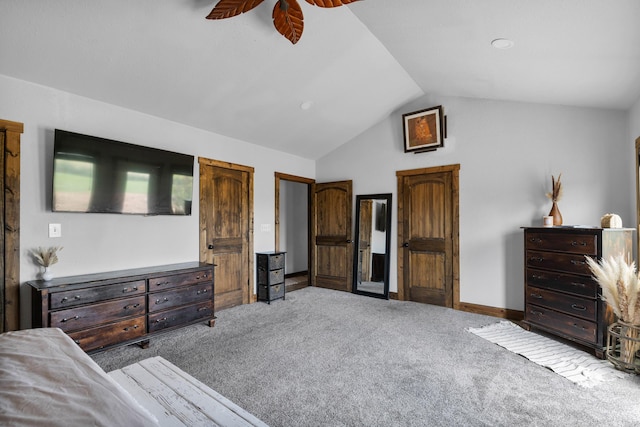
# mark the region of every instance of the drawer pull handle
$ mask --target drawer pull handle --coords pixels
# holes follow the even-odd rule
[[[167,317],[165,317],[161,318],[157,319],[156,318],[155,323],[158,323],[162,322],[167,321]]]
[[[569,283],[573,286],[584,288],[587,286],[583,283],[573,282]]]
[[[77,315],[71,318],[64,318],[60,321],[62,322],[66,322],[71,320],[75,320],[79,319],[79,316]]]
[[[543,257],[532,257],[531,256],[530,261],[535,262],[542,262],[544,261]]]
[[[203,311],[207,311],[211,309],[208,307],[202,307],[196,310],[199,312]]]
[[[72,298],[75,300],[80,300],[82,297],[80,295],[76,295]],[[69,298],[67,297],[63,297],[61,301],[63,303],[67,301],[68,301]]]
[[[198,295],[202,293],[207,293],[208,291],[208,289],[201,289],[203,290],[198,290],[197,293]]]
[[[573,304],[570,306],[575,310],[582,311],[586,311],[586,307],[581,305]]]
[[[586,263],[587,262],[581,261],[571,260],[570,263],[574,265],[585,265]]]
[[[541,316],[545,313],[538,311],[532,310],[529,312],[533,315],[537,315]]]
[[[132,305],[128,305],[124,307],[124,310],[128,310],[132,308],[137,308],[141,305],[139,304],[134,304]]]
[[[572,326],[575,328],[583,330],[586,330],[586,328],[580,326],[574,323]]]
[[[586,246],[586,242],[580,242],[574,241],[570,244],[573,246],[578,246],[578,245],[582,246]]]
[[[156,299],[156,304],[160,304],[168,301],[170,300],[166,297],[162,299]]]
[[[531,293],[530,296],[537,299],[542,299],[542,296],[539,294],[535,293]]]
[[[535,243],[540,243],[543,241],[539,238],[536,238],[532,237],[531,239],[530,237],[530,242]]]
[[[79,339],[75,339],[74,342],[78,345],[80,345],[80,340]]]
[[[133,288],[124,287],[122,292],[124,293],[136,291],[138,290],[138,287],[131,287]]]
[[[160,282],[155,285],[157,286],[161,286],[168,285],[169,283],[169,281],[164,281],[166,282]]]
[[[532,276],[533,279],[543,280],[547,278],[546,277],[542,275],[538,275],[534,274]]]
[[[138,328],[139,326],[137,325],[135,325],[131,327],[126,327],[123,329],[126,333],[127,332],[132,329],[134,330]]]

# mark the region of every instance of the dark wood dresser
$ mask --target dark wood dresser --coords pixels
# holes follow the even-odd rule
[[[281,298],[285,299],[285,252],[275,252],[262,252],[256,254],[257,260],[257,269],[258,301],[266,301],[270,304],[271,301]]]
[[[40,280],[27,282],[32,291],[32,327],[57,327],[63,330],[86,352],[93,352],[124,344],[138,343],[147,344],[150,336],[160,331],[169,330],[200,321],[208,321],[210,326],[214,326],[214,266],[210,264],[193,262],[69,277],[57,278],[47,282]]]
[[[598,260],[623,253],[633,256],[633,229],[610,229],[560,226],[524,228],[525,272],[525,311],[523,325],[527,328],[537,328],[592,349],[597,357],[603,358],[606,345],[607,326],[615,320],[614,314],[602,300],[600,287],[594,279],[584,256],[588,256]]]

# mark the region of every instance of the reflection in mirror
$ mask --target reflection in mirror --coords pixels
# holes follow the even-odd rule
[[[356,238],[357,246],[354,252],[354,275],[353,292],[359,294],[382,298],[389,298],[389,288],[390,232],[391,218],[390,211],[392,194],[357,195],[356,199]]]

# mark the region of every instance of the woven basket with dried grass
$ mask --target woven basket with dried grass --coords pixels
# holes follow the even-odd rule
[[[592,273],[602,289],[602,298],[613,311],[620,321],[609,327],[609,344],[607,350],[607,357],[616,367],[628,371],[634,371],[640,373],[640,357],[638,353],[640,349],[640,278],[636,270],[635,262],[631,261],[623,254],[606,259],[602,259],[598,262],[589,257],[585,257]]]

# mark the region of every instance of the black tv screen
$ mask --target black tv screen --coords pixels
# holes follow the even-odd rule
[[[54,140],[52,210],[56,212],[75,212],[153,215],[190,215],[193,186],[193,156],[55,129]]]

